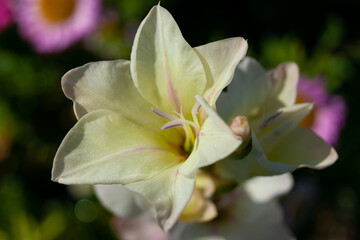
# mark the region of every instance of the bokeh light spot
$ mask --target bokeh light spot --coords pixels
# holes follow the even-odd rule
[[[91,222],[95,220],[97,216],[97,212],[98,212],[96,205],[91,201],[87,199],[82,199],[77,202],[74,209],[76,217],[77,217],[79,221],[84,222]]]

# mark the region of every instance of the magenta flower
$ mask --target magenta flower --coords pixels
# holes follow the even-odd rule
[[[0,32],[1,32],[9,26],[12,20],[10,8],[10,4],[9,4],[8,0],[0,0]]]
[[[343,99],[337,95],[328,95],[324,79],[320,78],[308,79],[301,75],[300,77],[298,85],[297,102],[314,102],[315,104],[312,111],[300,124],[301,126],[310,128],[328,143],[334,145],[337,143],[340,132],[345,123],[346,115],[346,106]]]
[[[18,3],[15,8],[16,13],[16,17],[19,27],[20,34],[29,41],[30,41],[36,50],[41,53],[50,53],[62,51],[74,43],[85,37],[95,29],[100,20],[101,0],[18,0]]]

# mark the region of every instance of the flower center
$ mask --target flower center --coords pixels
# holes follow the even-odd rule
[[[53,22],[57,22],[66,19],[72,14],[75,7],[75,0],[41,0],[41,9],[43,13],[47,19]]]
[[[185,137],[184,148],[185,152],[190,153],[191,153],[193,147],[195,143],[196,137],[198,134],[200,130],[200,126],[199,121],[197,117],[200,108],[200,104],[197,102],[193,107],[192,112],[191,110],[193,121],[187,120],[184,116],[182,112],[182,107],[180,107],[180,112],[172,111],[176,114],[171,114],[158,109],[152,108],[152,111],[158,115],[168,120],[170,121],[168,122],[160,128],[164,130],[176,127],[182,127],[184,131]]]
[[[300,126],[308,128],[311,128],[314,123],[315,119],[316,103],[313,108],[309,114],[299,123]],[[311,100],[307,97],[302,94],[298,93],[297,96],[296,103],[301,103],[312,102],[312,100]]]

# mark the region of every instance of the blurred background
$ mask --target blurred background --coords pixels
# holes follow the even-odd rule
[[[50,181],[52,162],[57,149],[63,138],[76,121],[72,108],[72,102],[65,97],[61,89],[60,82],[62,75],[71,69],[89,62],[102,60],[129,59],[133,38],[139,23],[158,0],[0,0],[0,240],[15,239],[43,240],[58,239],[117,239],[110,226],[112,217],[99,203],[89,186],[68,187]],[[249,48],[248,55],[256,58],[268,70],[285,61],[295,61],[300,67],[303,88],[299,85],[299,101],[315,101],[315,108],[305,125],[314,129],[337,149],[340,158],[333,166],[321,171],[305,169],[298,170],[293,174],[296,180],[294,189],[281,200],[285,210],[286,221],[298,239],[320,240],[325,239],[343,240],[348,239],[359,239],[360,163],[359,159],[360,113],[359,103],[360,89],[360,29],[359,25],[360,1],[345,0],[334,3],[318,4],[313,1],[276,1],[256,0],[250,1],[224,0],[220,2],[164,0],[160,4],[169,10],[177,22],[185,38],[192,47],[230,37],[241,36],[248,40]]]

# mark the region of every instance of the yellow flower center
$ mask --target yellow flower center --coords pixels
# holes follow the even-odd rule
[[[177,115],[175,115],[168,113],[158,109],[152,108],[153,112],[166,119],[170,121],[163,125],[161,129],[165,130],[166,129],[177,127],[182,127],[185,133],[184,150],[187,153],[191,153],[193,147],[195,143],[196,137],[198,134],[200,130],[200,124],[197,115],[199,111],[200,105],[199,103],[196,103],[193,108],[191,114],[192,112],[193,121],[187,120],[184,116],[181,109],[180,108],[180,112],[173,111]]]
[[[315,117],[316,105],[314,105],[313,110],[312,108],[311,112],[298,124],[303,127],[310,128],[314,123]],[[297,96],[296,103],[300,103],[311,102],[311,100],[307,98],[307,97],[302,94],[298,93]]]
[[[75,7],[75,0],[41,0],[41,9],[45,17],[49,20],[53,22],[58,22],[66,19],[70,16],[71,16]]]

